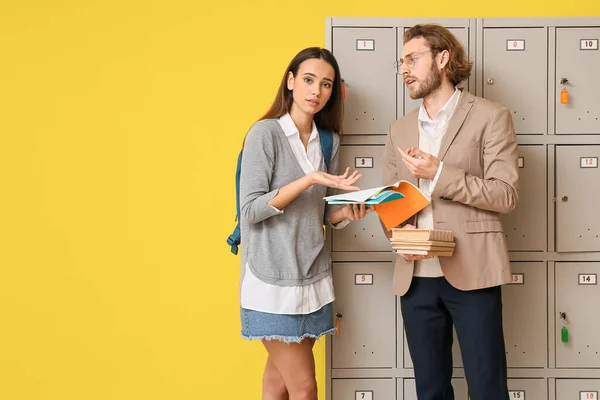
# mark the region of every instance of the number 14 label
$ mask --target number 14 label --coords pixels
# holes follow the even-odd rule
[[[594,391],[596,392],[580,392],[580,400],[597,400],[598,398],[598,392]]]

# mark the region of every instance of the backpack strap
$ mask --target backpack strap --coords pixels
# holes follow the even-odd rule
[[[324,159],[327,169],[328,169],[331,161],[333,148],[333,135],[331,131],[327,130],[319,130],[319,135],[322,151],[323,151]]]
[[[236,221],[237,223],[235,228],[231,235],[228,237],[227,242],[231,247],[231,251],[234,255],[238,255],[238,247],[241,242],[240,219],[240,183],[241,165],[243,149],[239,154],[237,162],[236,177]]]

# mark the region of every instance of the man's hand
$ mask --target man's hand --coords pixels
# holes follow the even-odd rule
[[[434,180],[440,164],[440,160],[434,156],[430,154],[413,147],[408,148],[406,152],[401,149],[398,146],[397,149],[401,155],[404,163],[414,177],[424,179]]]
[[[431,258],[434,257],[431,255],[420,255],[404,254],[398,253],[407,261],[418,261]],[[417,228],[413,225],[407,224],[401,229],[415,229]]]

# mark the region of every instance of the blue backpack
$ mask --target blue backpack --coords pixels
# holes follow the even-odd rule
[[[238,156],[236,174],[236,218],[237,224],[232,234],[227,238],[227,244],[231,247],[231,251],[234,255],[238,255],[238,247],[241,242],[240,219],[240,182],[241,164],[243,149],[241,150]],[[333,147],[333,135],[331,131],[319,129],[319,136],[326,166],[328,168],[331,160]]]

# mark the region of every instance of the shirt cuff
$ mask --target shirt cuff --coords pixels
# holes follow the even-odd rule
[[[350,223],[350,220],[347,218],[345,218],[345,219],[332,226],[335,229],[341,229],[343,228]]]
[[[274,206],[270,205],[269,205],[272,209],[276,211],[277,214],[282,214],[285,212],[282,210],[280,210]]]
[[[432,181],[429,192],[431,193],[429,194],[433,193],[433,192],[441,174],[441,172],[443,167],[443,163],[441,160],[436,174],[433,180]]]

